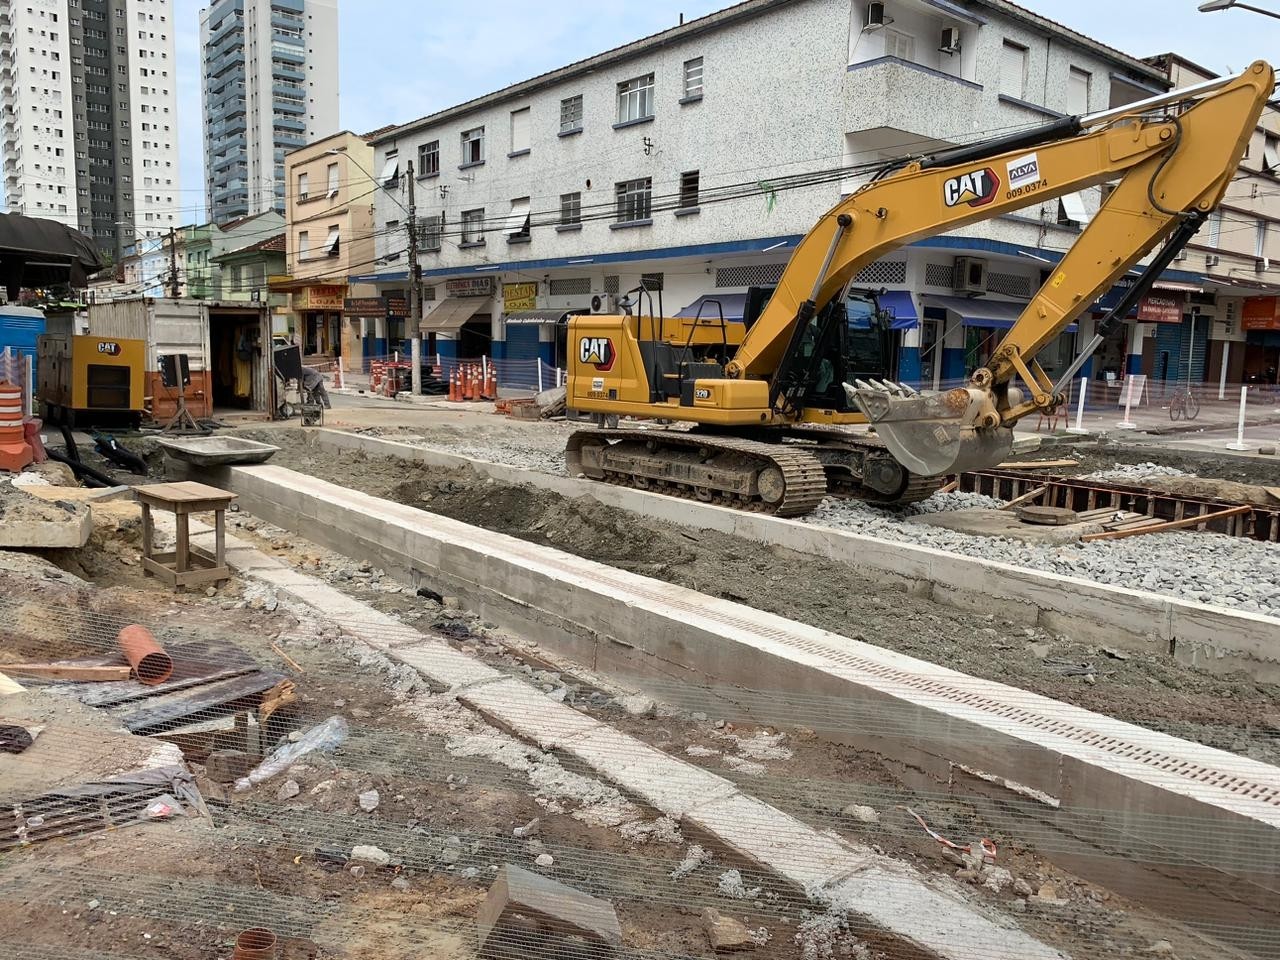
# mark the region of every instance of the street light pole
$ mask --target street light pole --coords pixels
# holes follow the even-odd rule
[[[412,161],[408,161],[406,167],[408,202],[408,253],[410,277],[410,303],[409,301],[411,352],[411,388],[415,397],[422,393],[421,361],[422,344],[421,335],[421,271],[418,259],[418,238],[415,193],[415,173]]]
[[[1280,19],[1280,12],[1259,7],[1236,0],[1207,0],[1198,6],[1199,12],[1206,13],[1219,12],[1234,8],[1253,12],[1276,19]]]

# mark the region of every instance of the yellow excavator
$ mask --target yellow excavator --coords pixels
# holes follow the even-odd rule
[[[623,315],[579,315],[570,319],[567,408],[597,423],[570,436],[565,458],[575,475],[786,516],[808,513],[830,492],[893,504],[926,498],[952,474],[995,466],[1012,448],[1012,427],[1020,418],[1064,403],[1064,387],[1221,202],[1275,86],[1274,68],[1259,60],[1239,76],[1217,79],[1096,114],[1063,118],[1024,132],[888,165],[822,217],[797,246],[774,291],[750,291],[742,323],[728,323],[712,301],[692,319],[655,316],[647,290],[629,291]],[[850,289],[861,269],[905,244],[1110,181],[1114,189],[982,368],[973,373],[966,387],[926,394],[889,380],[882,366],[889,320],[872,291]],[[1036,355],[1156,247],[1154,257],[1055,384],[1038,365]],[[657,421],[667,429],[617,428],[620,417]],[[874,431],[852,431],[846,425],[867,423]]]

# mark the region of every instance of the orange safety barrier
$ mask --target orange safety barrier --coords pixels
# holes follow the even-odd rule
[[[15,472],[19,472],[34,460],[34,451],[25,438],[24,415],[22,407],[22,392],[20,387],[6,382],[0,382],[0,469]]]

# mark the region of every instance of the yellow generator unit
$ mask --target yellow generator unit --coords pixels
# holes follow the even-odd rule
[[[108,425],[127,424],[137,428],[143,412],[146,345],[145,340],[57,334],[46,334],[39,338],[37,347],[39,396],[45,421],[72,426],[92,424]]]

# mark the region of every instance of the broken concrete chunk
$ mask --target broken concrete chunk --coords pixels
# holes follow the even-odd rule
[[[371,812],[377,809],[380,801],[380,796],[378,791],[375,789],[359,794],[358,800],[360,809],[366,812]]]
[[[352,848],[350,860],[372,864],[379,867],[387,866],[391,859],[390,855],[378,847],[371,845],[357,845]]]
[[[525,839],[536,836],[540,828],[540,818],[535,818],[527,824],[514,828],[512,832],[514,838]]]
[[[621,945],[622,935],[619,921],[612,903],[588,895],[566,885],[507,863],[502,867],[477,915],[478,952],[482,955],[507,955],[515,948],[550,946],[548,938],[577,938],[600,947],[611,948]]]
[[[851,804],[842,809],[841,814],[842,816],[851,818],[863,823],[872,824],[880,822],[880,815],[875,809],[867,805],[859,804]]]
[[[711,947],[716,953],[741,950],[753,947],[755,943],[748,928],[740,922],[731,918],[725,917],[713,908],[707,907],[702,912],[702,923]]]
[[[217,783],[230,783],[246,776],[254,765],[253,758],[243,751],[235,750],[216,750],[209,753],[205,763],[206,777]]]
[[[291,779],[285,781],[278,790],[277,795],[277,799],[282,801],[291,799],[299,794],[300,788],[296,781]]]

